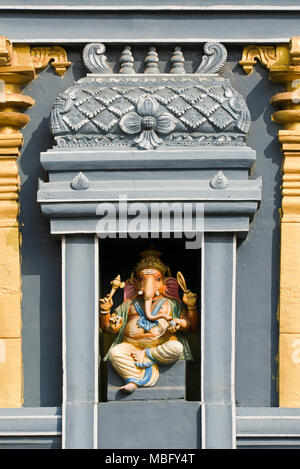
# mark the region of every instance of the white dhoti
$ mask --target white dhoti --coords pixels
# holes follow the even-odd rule
[[[111,348],[109,352],[108,357],[112,365],[118,374],[124,379],[125,383],[133,382],[139,386],[153,386],[157,383],[159,376],[158,364],[165,365],[173,364],[182,357],[183,350],[183,346],[177,339],[171,338],[160,343],[155,346],[151,346],[152,341],[148,339],[138,340],[129,339]],[[138,350],[145,350],[145,358],[142,363],[137,363],[131,354]]]

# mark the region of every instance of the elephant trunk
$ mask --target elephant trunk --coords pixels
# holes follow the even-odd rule
[[[152,321],[157,320],[161,318],[163,318],[168,321],[172,318],[167,315],[168,314],[162,313],[155,315],[157,316],[152,316],[151,311],[152,313],[152,304],[155,293],[155,285],[154,280],[153,278],[149,276],[146,280],[145,282],[144,295],[145,315],[148,320]]]

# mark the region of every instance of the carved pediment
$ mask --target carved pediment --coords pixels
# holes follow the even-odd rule
[[[134,73],[130,49],[126,49],[121,58],[121,69],[131,73],[113,74],[104,54],[105,48],[93,44],[86,46],[84,54],[84,62],[93,73],[81,79],[58,97],[51,115],[51,129],[58,146],[85,147],[133,147],[144,150],[154,149],[158,147],[194,146],[211,144],[216,145],[243,145],[250,125],[250,115],[243,97],[233,89],[228,79],[221,77],[215,73],[223,64],[226,59],[225,47],[217,44],[207,44],[203,50],[208,54],[203,56],[201,63],[195,74],[186,74],[183,67],[184,59],[177,47],[171,59],[172,67],[169,74],[158,74],[158,59],[152,49],[145,59],[146,66],[144,74]],[[183,73],[173,73],[179,70]]]

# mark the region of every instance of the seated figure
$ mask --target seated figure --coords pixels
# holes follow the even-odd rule
[[[170,276],[166,277],[167,268],[160,258],[161,253],[152,248],[141,253],[141,259],[135,269],[136,278],[132,277],[125,282],[123,303],[111,313],[113,302],[110,294],[100,300],[100,326],[103,332],[118,335],[104,359],[109,360],[116,371],[124,380],[124,384],[120,389],[131,394],[137,387],[156,385],[159,375],[158,365],[167,365],[175,363],[180,359],[192,360],[190,348],[184,332],[197,330],[198,317],[196,307],[197,295],[186,289],[183,276],[184,294],[181,302],[178,293],[179,286],[178,281]]]

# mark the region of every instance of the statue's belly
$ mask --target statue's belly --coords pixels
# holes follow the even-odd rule
[[[159,325],[152,328],[148,331],[145,332],[144,329],[138,326],[137,323],[139,316],[135,316],[128,319],[128,321],[124,331],[124,336],[129,337],[133,339],[150,338],[157,338],[162,336],[166,333],[168,326],[168,322],[164,319],[159,319],[158,321]]]

